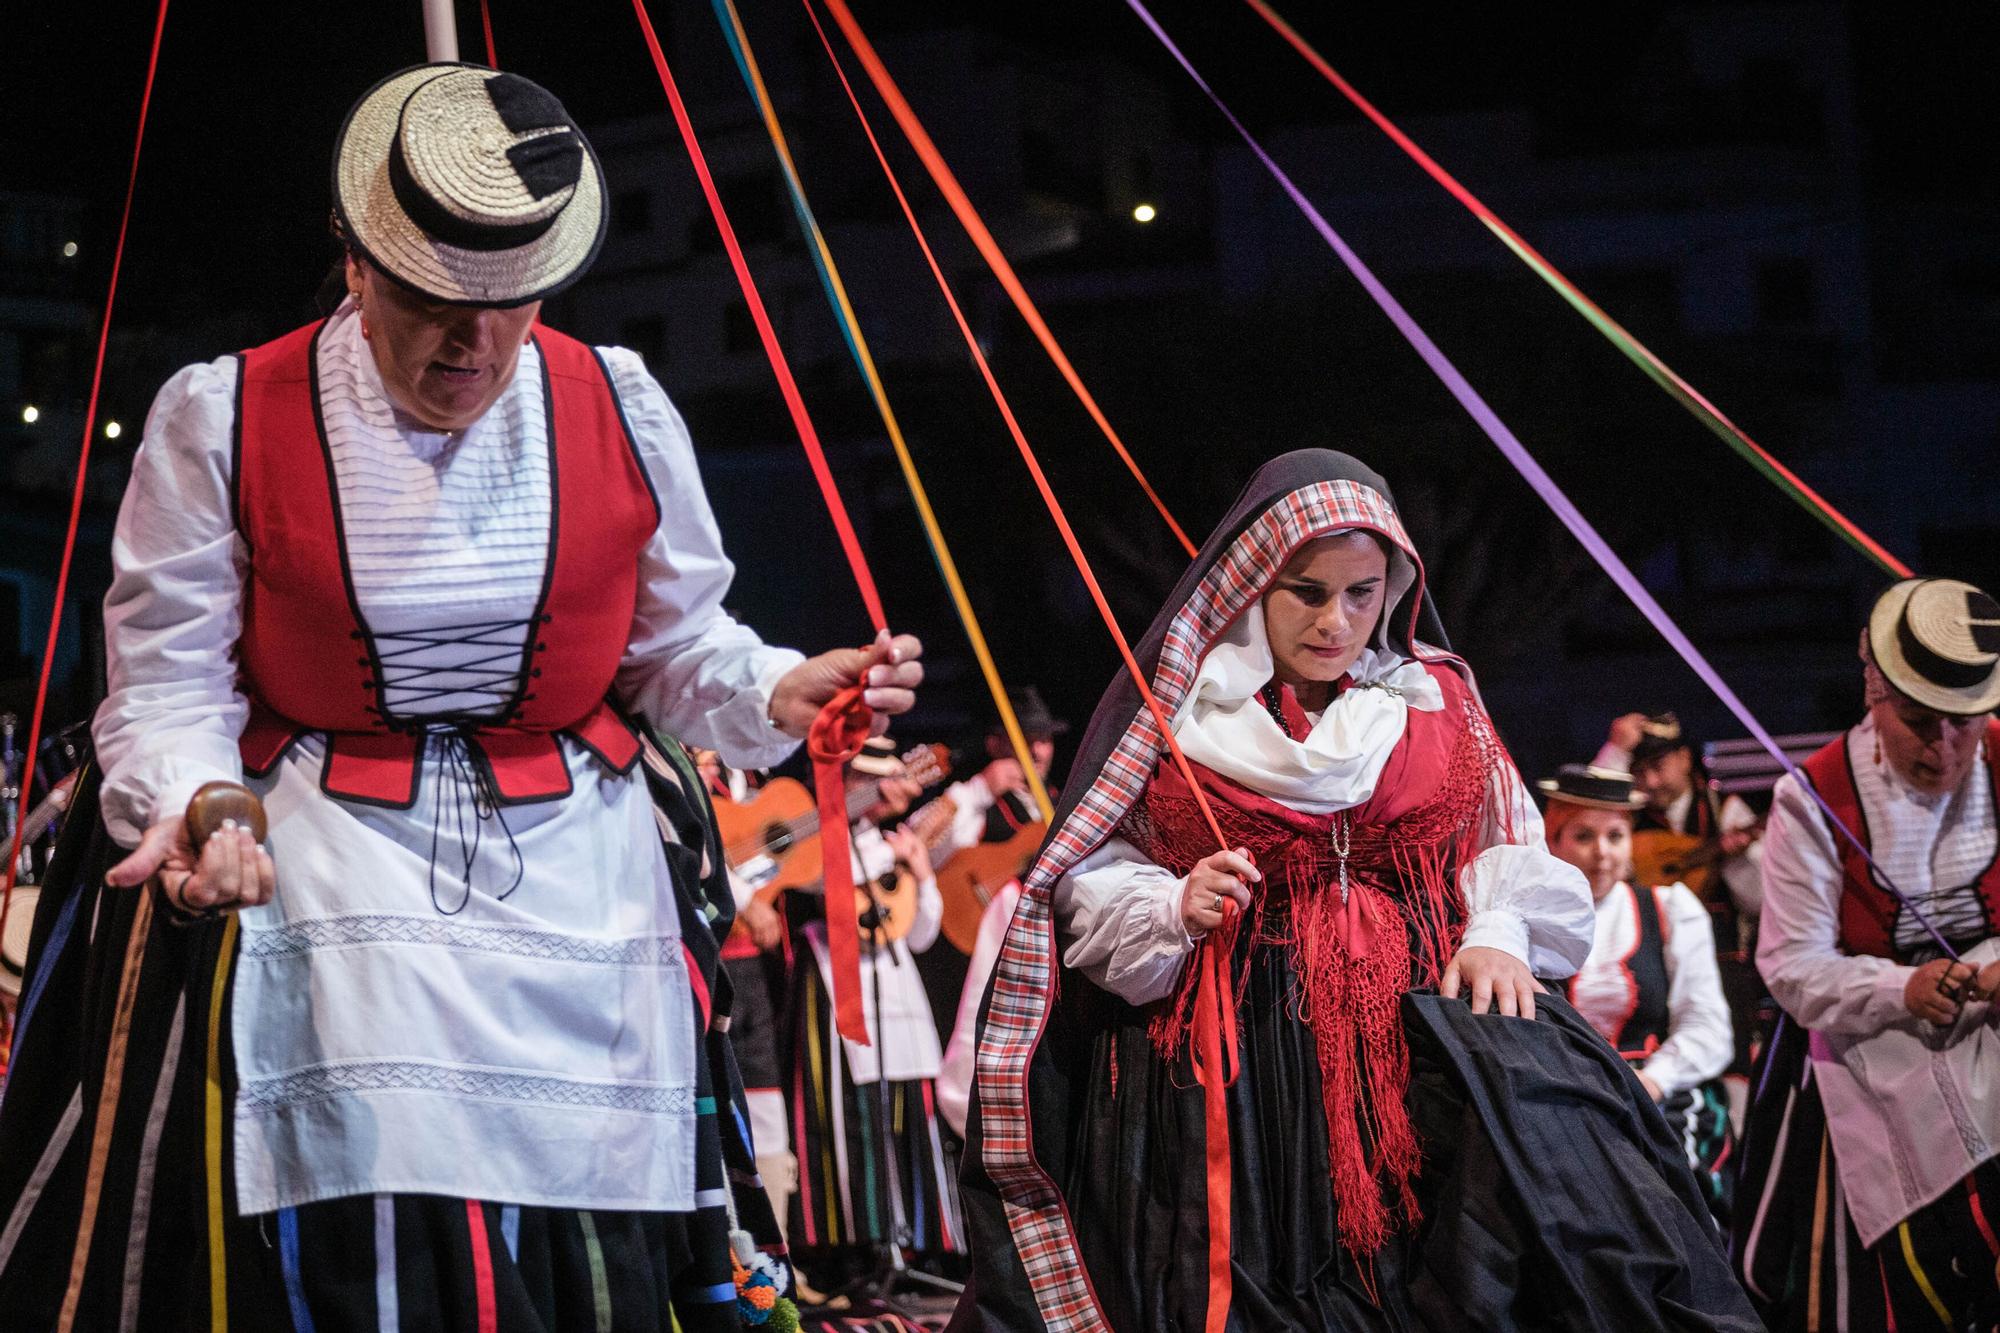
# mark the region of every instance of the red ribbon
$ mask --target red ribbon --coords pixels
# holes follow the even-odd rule
[[[100,327],[67,526],[56,579],[49,626],[38,677],[18,791],[17,828],[23,825],[34,802],[34,779],[52,673],[60,639],[69,578],[72,568],[89,472],[92,438],[96,423],[112,318],[128,235],[147,120],[155,84],[169,0],[160,0],[156,15],[127,184]],[[0,875],[0,929],[4,924],[12,906],[19,856],[9,857]]]
[[[809,730],[807,741],[819,811],[824,902],[837,1029],[842,1037],[859,1045],[870,1045],[859,977],[859,928],[848,832],[844,767],[860,752],[872,729],[874,714],[863,702],[863,686],[855,685],[844,689],[824,706]]]
[[[1232,1295],[1231,1248],[1231,1148],[1225,1094],[1240,1067],[1234,989],[1228,974],[1234,923],[1242,918],[1232,913],[1232,919],[1202,942],[1194,965],[1199,969],[1195,1001],[1195,1047],[1193,1064],[1196,1080],[1203,1089],[1209,1293],[1205,1325],[1207,1333],[1224,1333]],[[1226,1043],[1228,1055],[1226,1065],[1222,1053]]]

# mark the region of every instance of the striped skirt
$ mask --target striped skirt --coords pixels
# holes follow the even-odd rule
[[[1671,1133],[1680,1142],[1709,1209],[1721,1227],[1728,1228],[1734,1182],[1736,1145],[1730,1122],[1727,1094],[1722,1079],[1714,1079],[1669,1096],[1659,1107]]]
[[[1879,1333],[1883,1330],[1994,1328],[2000,1323],[2000,1163],[1990,1159],[1936,1201],[1913,1214],[1871,1247],[1864,1248],[1846,1209],[1834,1148],[1812,1068],[1807,1031],[1786,1017],[1765,1052],[1744,1137],[1741,1175],[1736,1188],[1732,1253],[1735,1270],[1767,1325],[1778,1333]]]
[[[102,888],[104,869],[120,855],[97,819],[95,771],[82,781],[38,907],[0,1120],[0,1329],[153,1333],[157,1330],[466,1330],[472,1333],[739,1328],[729,1240],[731,1184],[744,1205],[740,1223],[782,1256],[747,1140],[740,1087],[726,1037],[727,982],[718,977],[713,939],[692,904],[683,904],[683,925],[703,988],[699,996],[697,1210],[691,1213],[583,1212],[421,1196],[352,1196],[257,1216],[237,1212],[231,1127],[235,1088],[229,1017],[238,929],[233,918],[181,927],[150,892]],[[504,1145],[465,1144],[466,1152],[504,1151]]]
[[[833,1032],[831,999],[809,954],[801,953],[795,981],[791,1111],[794,1149],[798,1159],[798,1186],[792,1200],[788,1235],[794,1246],[820,1248],[863,1246],[888,1241],[894,1236],[895,1209],[899,1204],[907,1248],[930,1253],[962,1253],[963,1239],[953,1168],[944,1150],[931,1079],[887,1082],[887,1162],[884,1158],[882,1084],[856,1084],[850,1077],[843,1044]]]

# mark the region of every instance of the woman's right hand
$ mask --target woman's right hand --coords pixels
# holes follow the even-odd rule
[[[1980,985],[1986,979],[1971,965],[1945,958],[1938,958],[1917,967],[1905,985],[1905,1005],[1915,1017],[1943,1026],[1955,1023],[1965,1001],[1990,999],[1989,992]]]
[[[1261,881],[1262,875],[1250,858],[1246,847],[1231,851],[1218,851],[1198,862],[1186,879],[1181,900],[1181,919],[1190,938],[1200,938],[1227,921],[1229,912],[1247,910],[1252,902],[1247,883]]]
[[[276,887],[274,865],[268,852],[257,844],[250,831],[228,820],[205,844],[198,858],[188,837],[183,816],[159,821],[147,829],[137,849],[107,872],[106,883],[113,888],[135,888],[157,877],[169,904],[186,913],[199,914],[214,910],[235,910],[269,903]]]

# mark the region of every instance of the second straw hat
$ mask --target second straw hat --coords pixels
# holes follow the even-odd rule
[[[1890,686],[1922,706],[1951,715],[1974,716],[2000,709],[2000,602],[1971,584],[1949,579],[1912,579],[1895,584],[1875,602],[1868,628],[1870,652]]]

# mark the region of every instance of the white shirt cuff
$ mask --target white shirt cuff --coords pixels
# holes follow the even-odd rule
[[[1184,899],[1189,887],[1189,878],[1181,878],[1168,887],[1167,892],[1158,899],[1154,908],[1154,932],[1163,946],[1179,946],[1181,952],[1192,952],[1199,938],[1187,930],[1183,913]]]
[[[711,723],[723,761],[740,769],[755,770],[770,768],[786,760],[801,742],[783,732],[770,720],[771,699],[780,678],[806,659],[794,650],[767,647],[757,650],[762,662],[750,687],[738,691],[711,715]]]
[[[1481,947],[1498,949],[1519,959],[1525,966],[1529,961],[1529,928],[1524,918],[1511,910],[1495,908],[1473,914],[1462,941],[1460,948]]]

